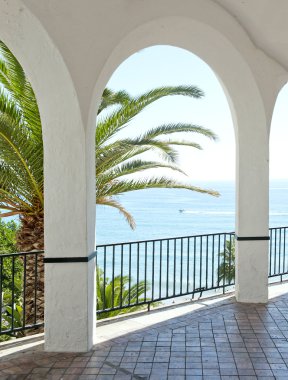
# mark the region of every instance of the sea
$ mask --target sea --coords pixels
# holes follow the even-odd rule
[[[96,206],[96,245],[124,242],[197,235],[210,233],[231,232],[235,230],[235,181],[210,181],[196,184],[200,186],[218,191],[222,195],[215,197],[186,190],[172,189],[148,189],[120,195],[117,199],[134,217],[137,227],[133,231],[124,218],[116,209],[105,206]],[[270,212],[269,223],[270,227],[288,226],[288,180],[270,180]]]

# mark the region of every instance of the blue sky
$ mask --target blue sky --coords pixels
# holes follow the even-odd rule
[[[189,181],[196,182],[222,180],[233,180],[235,176],[235,142],[233,125],[230,110],[223,90],[214,73],[207,64],[195,55],[185,50],[169,46],[155,46],[143,50],[131,56],[118,67],[108,83],[109,87],[116,90],[125,89],[132,95],[137,95],[156,87],[170,85],[196,85],[204,91],[205,97],[201,99],[192,99],[179,96],[166,98],[154,103],[138,116],[125,132],[130,135],[163,123],[176,122],[187,122],[201,125],[214,131],[220,139],[215,142],[196,136],[190,139],[202,144],[203,150],[199,151],[189,148],[180,148],[179,153],[179,162],[182,168],[189,176]],[[287,125],[288,117],[288,109],[287,105],[288,95],[288,85],[281,92],[278,98],[273,117],[270,147],[270,178],[287,178],[284,165],[288,131]]]

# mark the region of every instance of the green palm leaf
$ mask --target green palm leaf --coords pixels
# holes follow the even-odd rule
[[[122,107],[98,122],[96,130],[96,146],[98,146],[109,140],[112,136],[123,128],[138,114],[149,105],[161,98],[174,95],[182,95],[197,98],[203,96],[203,92],[195,86],[176,86],[174,87],[163,87],[152,90],[124,104]]]
[[[213,140],[218,138],[211,130],[189,123],[174,123],[157,126],[150,129],[133,137],[117,139],[117,133],[128,126],[136,116],[152,103],[164,97],[179,95],[199,98],[203,96],[203,92],[194,86],[177,86],[175,87],[160,87],[134,98],[129,97],[126,93],[120,95],[118,100],[113,91],[107,90],[105,95],[109,98],[105,103],[102,99],[102,109],[113,105],[118,107],[107,114],[107,110],[104,117],[100,117],[96,129],[96,203],[116,208],[122,214],[129,224],[131,228],[135,228],[135,221],[132,216],[115,197],[128,192],[151,188],[164,188],[185,189],[218,196],[217,192],[208,189],[204,189],[163,176],[148,176],[138,179],[134,178],[135,174],[148,173],[151,169],[155,170],[164,169],[172,171],[177,171],[185,175],[177,163],[178,155],[177,147],[182,146],[198,149],[202,149],[198,143],[190,140],[188,136],[200,135]],[[145,159],[147,152],[153,152],[156,160]],[[184,133],[185,139],[175,138]]]
[[[182,123],[177,123],[175,124],[167,124],[156,127],[149,130],[145,133],[143,135],[143,139],[150,139],[161,136],[168,135],[176,133],[186,132],[199,134],[207,137],[213,140],[214,140],[218,139],[214,132],[206,128],[197,125]]]
[[[0,96],[0,209],[5,210],[0,216],[8,216],[16,214],[24,215],[31,214],[43,211],[44,204],[43,189],[44,178],[43,173],[43,151],[42,134],[40,117],[35,95],[22,67],[14,56],[4,43],[0,41],[0,81],[1,85]]]
[[[202,189],[202,188],[183,183],[179,183],[178,181],[163,176],[161,177],[156,177],[140,179],[121,180],[113,181],[107,184],[105,188],[102,188],[103,194],[100,196],[113,196],[121,194],[132,191],[141,190],[152,188],[162,188],[185,189],[194,191],[215,196],[221,195],[216,191],[208,189]]]
[[[156,126],[143,133],[138,133],[135,137],[117,138],[117,133],[128,126],[140,112],[144,111],[148,106],[160,99],[170,96],[183,96],[197,99],[203,97],[203,92],[193,85],[159,87],[133,98],[126,91],[115,91],[105,88],[99,108],[99,119],[96,130],[96,203],[108,205],[117,209],[123,214],[131,227],[136,226],[133,218],[115,197],[126,192],[150,188],[175,188],[184,189],[216,195],[213,191],[200,188],[161,176],[143,178],[135,180],[134,176],[140,172],[147,173],[151,170],[165,169],[185,174],[177,164],[178,152],[176,148],[181,145],[197,149],[202,149],[197,142],[193,142],[186,136],[199,135],[215,140],[216,136],[212,131],[197,125],[186,123],[178,123]],[[4,43],[0,41],[0,197],[0,206],[6,216],[19,213],[21,215],[43,214],[44,202],[43,190],[44,186],[42,133],[40,115],[34,92],[21,65]],[[153,152],[156,159],[146,159],[147,152]],[[185,139],[178,139],[177,133],[185,134]]]
[[[97,267],[96,274],[96,278],[97,310],[107,310],[124,306],[126,306],[125,309],[118,309],[99,314],[98,319],[116,316],[117,315],[143,309],[143,305],[133,306],[133,305],[144,300],[143,295],[150,289],[150,285],[144,281],[139,281],[139,283],[131,285],[130,289],[126,286],[134,281],[127,276],[115,276],[114,279],[104,278],[104,273],[101,268]]]
[[[111,90],[112,89],[105,88],[103,93],[102,96],[100,105],[98,110],[98,114],[102,112],[105,109],[111,106],[120,105],[122,105],[131,100],[131,98],[127,92],[125,91],[120,91],[116,92]]]

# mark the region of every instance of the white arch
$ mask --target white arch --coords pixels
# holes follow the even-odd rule
[[[30,78],[38,100],[43,124],[45,171],[45,227],[47,256],[85,256],[93,249],[94,229],[94,138],[96,113],[102,90],[116,67],[130,55],[144,47],[160,44],[174,45],[193,52],[206,61],[219,77],[229,99],[235,125],[237,148],[237,232],[240,237],[261,236],[268,234],[268,126],[270,99],[264,92],[269,89],[264,79],[266,71],[257,73],[257,64],[264,56],[259,53],[235,19],[213,2],[208,0],[195,1],[183,0],[180,7],[172,0],[147,1],[143,10],[141,2],[134,2],[129,10],[131,14],[125,25],[119,25],[111,30],[113,37],[106,41],[98,41],[89,58],[89,69],[84,74],[77,58],[73,64],[68,59],[74,56],[67,50],[78,48],[70,46],[65,33],[54,34],[55,39],[60,38],[54,44],[40,23],[19,0],[10,1],[0,0],[0,11],[4,21],[0,25],[0,37],[12,50],[23,65]],[[95,299],[93,292],[93,263],[86,266],[69,263],[64,268],[54,264],[49,264],[46,271],[47,296],[46,339],[48,350],[85,351],[92,346],[95,321],[93,302],[87,302]],[[238,245],[237,297],[243,301],[263,302],[267,299],[267,277],[268,245],[264,242],[244,242]],[[91,78],[95,74],[94,95],[89,94]],[[83,36],[77,36],[78,43],[86,41],[87,37],[83,30]],[[72,80],[64,62],[65,58],[73,74]],[[59,323],[59,317],[65,314],[66,320]],[[100,62],[95,67],[95,73],[91,72],[98,58]],[[91,1],[90,7],[102,6]],[[62,46],[61,55],[55,46]],[[88,125],[86,135],[83,127]],[[90,107],[86,102],[90,96]],[[96,56],[100,50],[101,57]]]
[[[286,172],[283,172],[283,162],[285,162],[286,143],[287,131],[286,126],[280,117],[285,109],[286,111],[286,104],[288,89],[288,82],[286,82],[281,88],[278,93],[274,103],[273,112],[273,116],[271,122],[271,126],[269,138],[270,169],[270,178],[274,179],[272,176],[276,174],[276,178],[286,178]],[[283,124],[282,129],[285,125],[285,130],[281,130],[281,124]],[[280,157],[279,154],[280,152],[284,153]],[[273,152],[275,155],[275,151],[278,151],[274,157]],[[274,130],[275,126],[277,128]]]
[[[95,82],[93,94],[90,106],[89,121],[88,126],[95,129],[95,122],[97,111],[97,106],[100,102],[101,96],[106,84],[119,65],[131,55],[145,48],[156,45],[170,45],[179,47],[189,51],[197,55],[209,65],[219,78],[230,101],[231,112],[235,118],[234,109],[239,100],[239,90],[246,92],[247,104],[252,97],[255,103],[250,106],[261,108],[261,112],[265,111],[262,95],[258,87],[257,81],[253,74],[249,64],[226,36],[210,25],[198,21],[190,17],[169,17],[165,18],[161,18],[142,24],[133,30],[119,41],[117,45],[110,54]]]
[[[47,180],[45,184],[45,197],[46,207],[48,202],[55,202],[56,194],[48,198],[49,187],[54,185],[49,183],[50,179],[51,163],[55,161],[55,152],[59,153],[58,162],[61,163],[56,184],[60,187],[62,181],[65,177],[65,166],[71,158],[71,150],[75,156],[82,159],[73,161],[73,165],[78,166],[78,175],[82,174],[85,161],[81,162],[85,155],[85,135],[77,96],[69,73],[59,52],[39,22],[20,1],[7,2],[1,0],[0,7],[0,12],[6,16],[6,23],[0,23],[0,38],[13,52],[24,68],[35,91],[40,110],[43,132],[45,176]],[[62,198],[61,203],[67,203],[67,198],[65,194],[57,194],[57,198]],[[64,215],[54,215],[53,220],[63,222]],[[75,186],[72,181],[69,185],[63,183],[63,187],[69,186],[70,193]],[[77,189],[78,198],[82,191],[87,191],[83,189]],[[69,150],[64,150],[69,138]],[[73,231],[68,240],[73,241]],[[63,244],[62,251],[67,250]],[[73,251],[73,242],[70,247]],[[81,213],[81,209],[75,211]],[[68,219],[73,215],[67,215]]]
[[[85,134],[77,95],[71,78],[61,55],[39,21],[30,12],[20,0],[8,1],[0,0],[1,21],[0,26],[0,38],[11,50],[23,66],[33,86],[39,107],[42,121],[44,150],[45,196],[45,257],[86,256],[94,250],[94,231],[93,220],[87,223],[87,207],[86,164],[86,147]],[[51,350],[74,350],[85,351],[92,345],[95,322],[94,288],[93,283],[93,259],[88,268],[87,264],[78,265],[68,264],[62,267],[56,264],[47,264],[45,270],[45,321],[46,349]],[[71,298],[77,299],[78,305],[71,305]],[[88,292],[92,293],[90,303],[87,297]],[[93,230],[93,234],[88,232],[87,225]],[[75,286],[75,276],[80,282]],[[91,276],[88,282],[87,270]],[[71,340],[76,344],[71,347]],[[67,270],[68,265],[74,266]]]
[[[209,25],[186,17],[170,17],[152,21],[136,28],[121,40],[110,56],[97,79],[90,109],[88,135],[93,136],[97,108],[94,104],[99,104],[102,91],[113,72],[128,56],[146,47],[159,44],[173,45],[183,48],[196,54],[212,68],[220,80],[228,99],[234,122],[236,142],[236,234],[244,238],[268,236],[268,134],[269,126],[267,120],[269,113],[266,109],[258,83],[249,64],[227,37]],[[237,298],[242,301],[265,302],[268,296],[267,290],[268,244],[264,241],[242,241],[237,244],[237,269],[236,273],[237,283]]]

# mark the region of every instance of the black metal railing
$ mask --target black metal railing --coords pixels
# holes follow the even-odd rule
[[[43,315],[44,307],[44,264],[43,259],[44,255],[44,251],[34,251],[26,253],[0,254],[0,335],[11,334],[21,336],[26,329],[33,329],[38,328],[44,325]]]
[[[270,238],[269,261],[269,275],[268,273],[269,278],[279,277],[280,281],[282,282],[284,276],[288,274],[288,254],[286,245],[286,241],[288,244],[288,227],[277,227],[275,228],[270,228]]]
[[[227,288],[232,290],[235,283],[235,233],[222,233],[142,241],[104,245],[97,246],[97,265],[102,286],[109,292],[102,291],[100,304],[98,302],[97,314],[108,316],[114,311],[126,308],[132,309],[138,306],[147,305],[149,310],[151,304],[182,296],[189,296],[193,297],[197,292],[201,298],[203,293],[211,295],[218,291],[225,292]],[[288,255],[286,245],[288,241],[288,227],[270,228],[269,271],[268,276],[271,282],[276,280],[281,282],[288,279]]]
[[[151,240],[102,245],[98,245],[96,258],[97,268],[97,313],[100,318],[113,315],[123,309],[130,311],[146,306],[150,309],[151,304],[161,302],[178,297],[192,297],[196,294],[214,295],[217,291],[223,293],[227,290],[233,289],[235,277],[235,248],[234,233],[222,233]],[[26,253],[0,254],[0,335],[7,334],[21,335],[27,329],[33,329],[43,326],[44,303],[44,251]],[[288,255],[286,246],[288,227],[270,228],[269,273],[270,280],[283,281],[288,279]]]
[[[151,304],[174,298],[188,295],[192,297],[197,293],[210,292],[219,289],[225,292],[226,288],[234,285],[234,275],[235,271],[234,264],[234,233],[211,234],[132,242],[97,246],[97,284],[103,289],[98,294],[98,314],[106,313],[125,308],[131,308],[147,304],[149,309]]]

